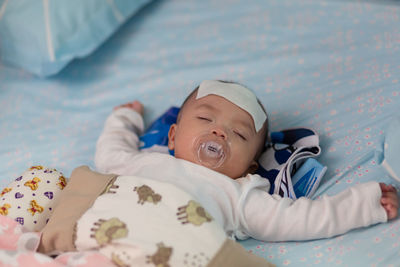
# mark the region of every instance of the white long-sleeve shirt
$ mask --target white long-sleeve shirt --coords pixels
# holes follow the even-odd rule
[[[261,240],[269,241],[305,240],[330,237],[344,233],[352,229],[387,221],[387,215],[380,203],[381,191],[379,184],[375,182],[370,182],[352,187],[334,196],[324,196],[318,200],[312,200],[305,198],[301,198],[295,201],[268,193],[270,185],[268,180],[256,175],[250,175],[234,180],[224,175],[202,166],[163,153],[145,152],[139,152],[139,136],[144,128],[142,117],[133,110],[126,108],[116,109],[108,118],[103,131],[97,143],[95,163],[98,170],[105,173],[112,173],[120,175],[133,175],[171,183],[191,194],[213,217],[225,230],[228,235],[243,239],[250,237]]]

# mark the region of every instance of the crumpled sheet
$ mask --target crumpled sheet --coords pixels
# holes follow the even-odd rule
[[[110,260],[98,252],[96,251],[72,252],[63,253],[54,258],[41,253],[36,252],[40,239],[40,232],[31,232],[12,219],[6,216],[0,215],[0,266],[5,267],[28,266],[37,267],[35,266],[52,267],[71,266],[78,267],[91,266],[102,267],[115,266]]]

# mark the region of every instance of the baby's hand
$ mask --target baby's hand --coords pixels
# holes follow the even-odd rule
[[[132,102],[131,102],[115,107],[114,106],[114,110],[116,110],[120,108],[129,108],[136,111],[137,112],[141,115],[143,116],[144,110],[143,104],[140,102],[136,100]]]
[[[398,214],[399,202],[399,200],[397,194],[397,190],[391,185],[387,185],[383,183],[379,183],[382,191],[381,204],[385,210],[387,214],[388,218],[388,220],[396,218]]]

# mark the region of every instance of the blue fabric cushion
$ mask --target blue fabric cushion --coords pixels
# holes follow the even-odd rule
[[[22,68],[39,76],[49,76],[57,73],[74,58],[87,56],[91,53],[111,35],[131,16],[140,8],[152,0],[137,0],[133,1],[119,0],[62,0],[54,1],[44,0],[40,1],[22,0],[14,1],[0,0],[0,58],[2,62]]]

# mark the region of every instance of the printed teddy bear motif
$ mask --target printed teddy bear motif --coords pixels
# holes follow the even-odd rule
[[[42,172],[47,173],[59,172],[55,169],[53,168],[52,168],[47,168]]]
[[[123,251],[122,252],[118,254],[114,252],[111,255],[111,260],[116,266],[121,267],[129,267],[130,265],[131,264],[127,263],[122,259],[123,257],[128,259],[130,258],[128,254]],[[121,254],[123,255],[118,255]]]
[[[187,252],[188,253],[185,253],[183,260],[183,265],[186,266],[190,267],[195,266],[207,266],[208,262],[209,264],[210,259],[211,258],[207,257],[205,253],[201,252],[197,254],[191,254]]]
[[[157,267],[170,267],[170,265],[168,263],[173,251],[173,248],[171,247],[166,247],[162,242],[157,244],[157,251],[153,255],[149,255],[148,254],[146,263],[151,263],[155,265]]]
[[[7,203],[4,204],[4,205],[0,207],[0,215],[8,215],[8,209],[12,208],[11,207],[11,205]]]
[[[31,200],[30,202],[30,206],[31,206],[28,210],[32,215],[33,216],[34,216],[36,212],[42,213],[44,210],[44,208],[38,204],[35,200]]]
[[[0,195],[0,196],[4,196],[5,194],[13,190],[11,189],[13,188],[9,188],[7,187],[3,189]]]
[[[194,225],[199,226],[204,223],[207,222],[211,222],[213,218],[212,217],[200,204],[192,200],[190,200],[187,205],[179,207],[176,215],[178,216],[178,220],[180,220],[182,224],[192,223]]]
[[[155,193],[150,187],[146,185],[142,185],[142,186],[133,188],[133,191],[136,191],[138,195],[138,203],[142,205],[146,202],[146,201],[151,203],[156,204],[160,201],[161,201],[161,195]]]
[[[28,181],[24,183],[24,186],[30,187],[33,191],[37,190],[39,185],[37,184],[42,181],[41,180],[41,179],[37,177],[32,178],[34,179]]]
[[[28,169],[30,170],[42,170],[43,168],[43,166],[39,165],[35,166],[33,166]]]
[[[64,189],[67,184],[66,178],[62,175],[58,178],[59,182],[58,181],[57,185],[62,191]]]
[[[94,226],[97,228],[90,228],[93,233],[90,237],[96,239],[97,243],[101,246],[111,243],[114,239],[117,239],[125,237],[128,235],[128,230],[125,223],[114,217],[108,220],[100,219],[96,222],[95,221]]]

